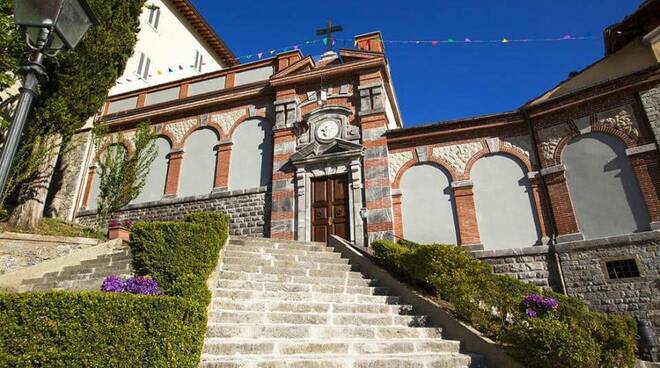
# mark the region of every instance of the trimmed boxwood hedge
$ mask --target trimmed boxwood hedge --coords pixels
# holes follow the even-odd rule
[[[581,300],[548,291],[504,275],[493,274],[492,266],[473,257],[464,248],[450,245],[420,245],[408,242],[396,243],[384,241],[377,241],[372,244],[376,261],[410,283],[436,294],[442,300],[448,302],[453,313],[486,335],[505,344],[510,355],[531,368],[548,368],[571,367],[589,368],[604,367],[633,367],[636,360],[636,323],[628,317],[590,312]],[[534,293],[554,298],[559,302],[558,310],[541,318],[527,318],[520,306],[524,298]]]
[[[198,303],[183,298],[142,296],[127,294],[92,292],[51,292],[47,293],[0,294],[0,367],[65,367],[196,367],[199,363],[199,352],[202,345],[205,331],[205,313]]]
[[[158,282],[161,290],[168,296],[147,296],[94,292],[61,292],[10,294],[0,294],[0,367],[186,367],[193,368],[198,367],[206,329],[207,309],[211,294],[205,283],[217,265],[220,250],[228,235],[228,221],[225,215],[217,213],[197,213],[187,217],[185,222],[138,222],[132,229],[130,246],[136,275],[150,276]]]

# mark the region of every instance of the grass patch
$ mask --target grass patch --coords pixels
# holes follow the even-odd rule
[[[13,227],[6,222],[0,223],[0,232],[10,232],[32,234],[50,236],[77,237],[91,238],[103,241],[107,240],[107,233],[94,228],[50,218],[44,218],[39,224],[36,229],[31,230],[27,230]]]

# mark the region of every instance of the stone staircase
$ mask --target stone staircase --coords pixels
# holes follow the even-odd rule
[[[345,259],[324,244],[232,237],[222,256],[221,270],[215,284],[201,368],[350,368],[427,368],[482,367],[477,358],[459,353],[460,343],[441,339],[441,329],[431,327],[424,316],[415,315],[410,306],[400,305],[398,297],[387,295],[387,291],[376,286],[374,280],[367,279]]]

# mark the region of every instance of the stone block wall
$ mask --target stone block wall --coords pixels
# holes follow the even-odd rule
[[[659,262],[660,254],[660,230],[650,232],[640,233],[596,240],[575,242],[558,245],[556,249],[559,254],[567,292],[571,295],[577,296],[585,300],[592,309],[603,312],[627,314],[652,323],[655,333],[655,359],[659,359],[658,352],[660,345],[660,311],[658,307],[660,300],[660,286],[659,282],[660,270]],[[609,279],[605,265],[607,260],[635,259],[641,275],[637,278]]]
[[[640,93],[640,99],[642,103],[644,109],[657,143],[660,144],[660,85]]]
[[[480,251],[472,252],[473,256],[492,265],[495,273],[507,275],[519,280],[527,282],[543,288],[548,288],[556,291],[561,292],[561,282],[557,266],[552,253],[548,246],[538,246],[534,247],[514,249]]]
[[[217,211],[226,213],[230,219],[230,234],[235,235],[246,235],[258,237],[268,237],[270,228],[270,194],[265,187],[252,190],[215,193],[196,197],[164,199],[158,202],[152,202],[134,205],[130,205],[116,214],[117,219],[122,220],[178,221],[184,219],[187,214],[195,212],[208,211]],[[96,211],[81,211],[78,215],[78,222],[87,225],[96,224]]]
[[[45,291],[55,289],[74,291],[89,290],[99,290],[104,280],[107,276],[114,275],[125,277],[132,275],[131,260],[129,249],[118,249],[111,253],[101,255],[94,259],[86,260],[77,265],[72,265],[46,274],[39,278],[22,280],[22,285],[23,291]]]
[[[0,235],[0,275],[28,267],[34,266],[43,262],[65,256],[76,251],[97,245],[99,242],[94,239],[61,237],[55,236],[46,236],[29,234],[9,233],[4,233]]]

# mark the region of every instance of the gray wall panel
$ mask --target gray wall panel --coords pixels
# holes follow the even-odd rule
[[[216,78],[202,81],[190,84],[188,88],[188,96],[193,96],[214,91],[221,90],[225,88],[225,82],[226,78],[223,76]]]
[[[214,149],[218,142],[218,138],[214,132],[208,129],[201,129],[189,136],[184,147],[184,156],[179,189],[179,197],[184,197],[211,193],[214,183],[216,159],[216,152]]]
[[[150,167],[150,170],[146,180],[145,186],[140,194],[132,203],[140,203],[160,200],[163,197],[166,180],[168,165],[168,160],[167,156],[171,150],[170,144],[167,139],[160,137],[156,139],[156,144],[158,151],[158,155]]]
[[[109,105],[107,113],[110,114],[130,110],[136,108],[137,104],[138,96],[111,102]]]
[[[539,227],[531,194],[530,182],[527,176],[527,170],[515,159],[502,155],[494,155],[482,158],[477,161],[472,169],[470,178],[474,186],[474,197],[480,237],[485,249],[502,249],[526,247],[539,243]]]
[[[274,67],[270,66],[260,68],[237,73],[235,77],[235,81],[234,85],[238,86],[255,82],[266,80],[270,78],[270,76],[274,74],[273,68]]]
[[[649,218],[637,180],[625,151],[625,144],[614,136],[601,133],[591,133],[577,138],[567,145],[562,154],[562,161],[566,167],[566,177],[571,199],[580,229],[586,239],[590,239],[630,233],[649,229]]]
[[[272,133],[269,123],[263,120],[255,119],[251,119],[244,122],[236,128],[233,137],[234,144],[232,150],[229,180],[229,190],[249,189],[268,185],[271,177],[273,148],[272,145]]]
[[[165,102],[179,99],[180,87],[175,87],[155,92],[147,94],[145,101],[145,106],[147,106]]]
[[[438,167],[425,164],[412,167],[406,171],[401,181],[402,203],[402,212],[404,232],[404,238],[421,243],[434,243],[457,244],[457,238],[453,198],[448,175]]]

